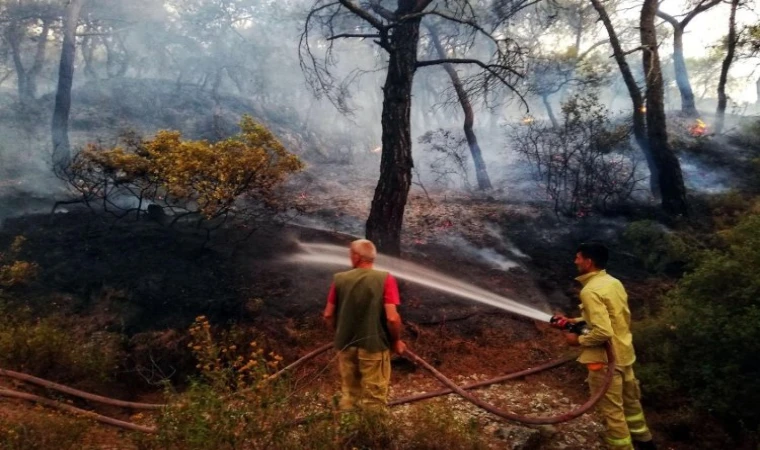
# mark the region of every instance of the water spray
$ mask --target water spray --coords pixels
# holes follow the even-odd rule
[[[392,272],[395,277],[464,298],[472,300],[542,322],[550,322],[552,315],[520,303],[514,300],[494,293],[435,271],[404,260],[379,254],[373,266],[379,270]],[[329,244],[299,243],[299,247],[304,251],[293,255],[290,259],[295,262],[346,266],[349,258],[348,247]]]

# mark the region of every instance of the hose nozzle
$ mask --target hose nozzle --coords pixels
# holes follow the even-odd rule
[[[579,335],[583,335],[588,334],[589,330],[585,321],[572,322],[571,320],[564,316],[560,315],[555,315],[550,319],[550,323],[553,327],[572,333]]]

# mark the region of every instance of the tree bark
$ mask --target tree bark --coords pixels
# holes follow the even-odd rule
[[[554,128],[559,128],[559,123],[554,113],[553,109],[549,100],[548,95],[542,95],[541,98],[550,120]]]
[[[662,74],[659,57],[656,30],[654,20],[657,9],[657,0],[643,0],[640,21],[640,33],[643,50],[643,64],[646,80],[647,93],[646,98],[646,125],[649,145],[659,170],[659,179],[661,190],[663,210],[672,215],[686,215],[688,211],[685,188],[679,161],[669,145],[664,104],[664,90]]]
[[[9,25],[6,31],[6,39],[9,44],[14,65],[14,70],[17,77],[17,87],[19,99],[23,104],[29,100],[29,93],[27,73],[22,61],[21,56],[20,42],[23,37],[18,23],[13,22]]]
[[[613,55],[619,68],[632,101],[633,111],[633,131],[636,141],[645,157],[650,174],[650,191],[655,198],[660,198],[661,194],[659,169],[648,141],[645,118],[646,110],[642,94],[629,66],[618,37],[610,18],[600,0],[591,0],[592,4],[599,15],[607,31],[613,51]]]
[[[683,50],[683,28],[679,27],[674,29],[674,49],[673,58],[676,83],[680,93],[682,105],[681,110],[684,116],[694,118],[699,117],[699,113],[696,107],[694,94],[690,83],[687,66],[686,65]]]
[[[444,64],[443,67],[449,76],[456,92],[464,114],[463,130],[469,146],[475,168],[479,190],[490,190],[492,187],[477,139],[473,129],[474,121],[474,112],[468,95],[460,79],[456,70],[452,64]],[[440,41],[436,28],[432,25],[426,25],[431,34],[431,39],[436,51],[441,59],[448,58]]]
[[[729,31],[727,41],[727,52],[722,65],[718,89],[718,104],[716,112],[716,118],[714,127],[716,133],[720,134],[723,130],[725,121],[725,112],[727,105],[728,98],[725,90],[728,77],[729,70],[734,58],[735,48],[737,39],[736,36],[736,11],[738,6],[739,0],[732,0],[731,5],[731,11],[729,21]]]
[[[722,0],[702,0],[679,22],[677,19],[670,15],[658,10],[656,15],[671,24],[674,30],[674,50],[673,57],[676,82],[681,96],[682,104],[682,113],[687,117],[699,117],[699,113],[696,107],[694,95],[685,61],[683,50],[683,35],[686,27],[695,16],[719,4]]]
[[[68,133],[71,102],[71,92],[73,83],[76,46],[76,29],[84,0],[69,0],[65,12],[63,34],[63,40],[59,71],[58,83],[52,123],[53,161],[55,171],[63,169],[69,164],[71,157],[70,143]]]
[[[391,255],[399,255],[401,250],[401,232],[405,207],[412,178],[413,163],[411,133],[411,108],[413,79],[416,69],[420,18],[402,21],[389,32],[389,60],[384,92],[382,119],[382,149],[380,177],[375,192],[366,226],[366,237],[374,242],[380,252]],[[400,16],[413,12],[416,2],[411,0],[399,0],[396,14]]]
[[[38,39],[34,61],[31,68],[25,70],[21,56],[21,42],[23,35],[18,23],[12,23],[7,30],[6,37],[10,47],[15,71],[17,75],[17,83],[19,98],[23,104],[35,100],[37,95],[37,79],[43,67],[46,57],[47,41],[50,29],[50,19],[43,19],[41,33]]]

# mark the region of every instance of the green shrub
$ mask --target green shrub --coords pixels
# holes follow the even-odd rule
[[[240,332],[234,330],[216,331],[202,315],[191,327],[189,348],[196,358],[200,375],[183,394],[169,393],[169,406],[162,411],[156,421],[157,434],[136,437],[137,447],[142,450],[258,449],[263,448],[292,449],[401,449],[406,448],[433,449],[470,449],[485,448],[475,424],[458,419],[450,409],[421,407],[408,419],[395,418],[392,414],[366,412],[338,414],[319,393],[290,382],[287,377],[274,378],[272,374],[278,370],[281,358],[273,352],[265,352],[257,342],[239,345]]]
[[[729,192],[712,196],[708,199],[708,204],[713,225],[718,230],[729,228],[734,226],[754,207],[753,202],[750,197],[737,191],[729,191]]]
[[[6,308],[0,308],[3,313],[3,319],[0,323],[0,365],[5,368],[13,369],[44,378],[49,378],[59,382],[78,382],[85,380],[89,383],[107,381],[115,371],[123,357],[121,350],[121,337],[115,334],[101,331],[87,333],[76,319],[53,316],[35,320],[30,317],[25,317],[24,311],[13,311]]]
[[[713,250],[703,253],[694,267],[667,296],[662,316],[657,321],[646,324],[635,332],[639,339],[644,339],[647,345],[638,345],[642,366],[641,376],[647,389],[659,390],[661,394],[685,394],[694,408],[718,418],[734,431],[756,431],[760,425],[760,366],[757,359],[760,354],[760,213],[744,218],[735,228],[721,234],[726,243],[725,250]]]
[[[642,261],[647,270],[656,273],[680,273],[694,256],[696,246],[694,242],[688,242],[684,236],[671,231],[656,222],[649,220],[632,222],[623,233],[623,238],[631,249],[632,253]]]
[[[199,316],[191,327],[189,349],[197,359],[197,368],[201,376],[192,382],[188,390],[181,394],[170,394],[170,406],[163,410],[157,421],[158,434],[140,439],[140,449],[187,449],[288,448],[289,428],[283,425],[296,418],[293,414],[293,394],[282,379],[271,377],[277,370],[282,357],[271,352],[266,356],[264,349],[255,342],[245,346],[234,343],[236,337],[234,332],[215,333],[205,316]]]
[[[62,417],[54,414],[40,414],[33,417],[24,417],[24,423],[16,423],[5,420],[0,420],[0,447],[4,450],[47,450],[51,449],[68,450],[81,450],[87,448],[81,444],[88,427],[85,421]]]

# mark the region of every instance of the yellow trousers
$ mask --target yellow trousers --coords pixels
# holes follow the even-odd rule
[[[338,353],[339,368],[342,384],[342,394],[339,406],[340,410],[349,410],[358,408],[372,410],[384,410],[387,406],[387,400],[389,388],[391,368],[389,351],[371,353],[357,347],[348,347]]]
[[[643,442],[650,441],[652,436],[648,428],[640,401],[641,397],[639,383],[635,376],[632,366],[617,367],[610,387],[597,405],[598,410],[604,415],[606,429],[605,434],[605,441],[610,449],[619,450],[633,450],[632,440]],[[604,383],[607,366],[606,365],[600,370],[589,370],[588,382],[592,395],[600,390]]]

